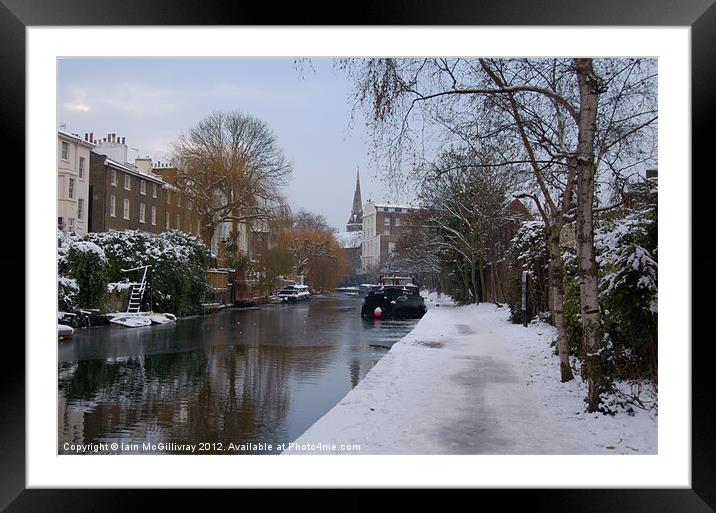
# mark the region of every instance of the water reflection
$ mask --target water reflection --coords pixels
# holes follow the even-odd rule
[[[247,310],[226,310],[210,316],[181,319],[177,324],[146,328],[100,327],[78,330],[71,341],[59,346],[59,453],[66,453],[64,443],[144,442],[209,443],[272,443],[276,452],[278,443],[292,441],[333,406],[360,381],[393,343],[411,330],[417,321],[361,320],[359,313],[360,301],[352,297],[313,299],[307,304],[270,306]]]

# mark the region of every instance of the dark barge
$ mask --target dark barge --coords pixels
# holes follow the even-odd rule
[[[365,318],[422,318],[427,310],[423,297],[419,294],[419,290],[411,278],[392,276],[388,277],[381,277],[380,284],[372,285],[364,298],[361,310],[361,316]]]

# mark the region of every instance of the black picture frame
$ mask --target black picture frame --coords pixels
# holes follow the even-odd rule
[[[6,148],[15,148],[20,160],[6,176],[18,190],[24,190],[24,157],[26,98],[25,91],[26,27],[42,25],[283,25],[287,24],[368,25],[560,25],[691,26],[692,116],[692,168],[700,171],[674,170],[692,179],[692,260],[682,264],[703,275],[692,289],[691,305],[693,328],[704,325],[716,301],[707,295],[716,257],[709,241],[711,179],[706,173],[715,166],[711,153],[714,132],[716,80],[716,7],[713,0],[693,0],[673,2],[666,0],[610,0],[606,1],[558,0],[543,4],[534,0],[513,0],[487,3],[431,0],[357,3],[348,20],[337,21],[340,10],[330,6],[295,3],[286,5],[230,3],[222,0],[156,1],[126,0],[105,10],[101,2],[85,0],[0,0],[0,47],[2,67],[0,83],[0,124]],[[692,341],[665,341],[673,343],[692,343],[692,487],[688,489],[578,489],[480,490],[467,500],[498,499],[503,509],[521,505],[523,511],[713,512],[716,507],[716,403],[711,382],[714,340],[707,330],[692,329]],[[208,496],[251,498],[252,492],[244,490],[133,490],[25,489],[25,352],[17,337],[6,337],[3,354],[7,362],[0,377],[0,509],[13,512],[38,511],[129,511],[145,509],[149,499],[159,499],[164,510],[179,509],[208,504]],[[13,308],[17,311],[24,283],[20,273],[6,271],[21,268],[28,272],[24,253],[6,249],[0,256]],[[351,491],[358,501],[345,501],[365,509],[371,506],[360,491]],[[414,490],[411,496],[425,504],[423,492]],[[334,19],[320,19],[319,12],[334,14]],[[23,229],[22,247],[29,234]],[[26,322],[32,309],[25,309]]]

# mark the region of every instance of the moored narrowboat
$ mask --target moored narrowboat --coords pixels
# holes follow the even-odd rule
[[[419,290],[411,278],[392,276],[388,277],[382,277],[379,285],[372,285],[364,299],[361,309],[361,316],[365,318],[422,318],[427,310],[423,297],[419,294]]]

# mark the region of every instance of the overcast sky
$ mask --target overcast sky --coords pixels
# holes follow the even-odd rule
[[[81,134],[92,131],[96,140],[111,133],[126,137],[130,162],[137,156],[148,156],[155,160],[165,160],[171,142],[212,111],[238,109],[262,119],[275,131],[280,145],[294,162],[294,174],[286,191],[291,207],[296,210],[304,208],[324,215],[332,226],[344,232],[352,204],[356,170],[360,168],[363,200],[386,201],[376,167],[370,156],[369,138],[360,115],[352,122],[351,84],[341,72],[334,70],[330,60],[312,60],[313,69],[298,73],[293,59],[279,58],[191,58],[84,58],[58,60],[58,125],[63,122],[69,132]]]

